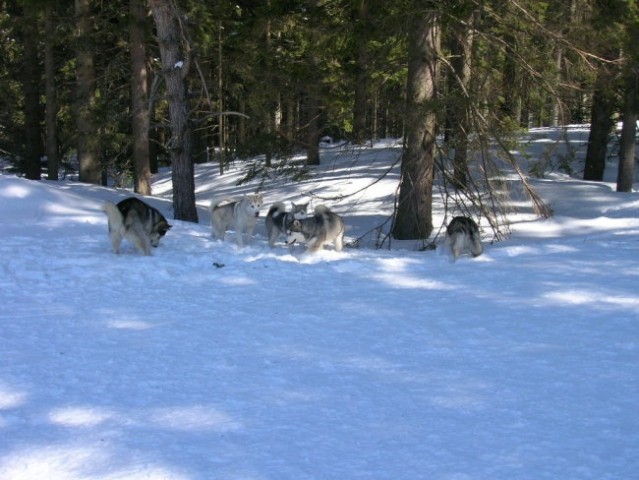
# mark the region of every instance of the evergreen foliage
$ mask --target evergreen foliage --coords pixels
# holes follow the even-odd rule
[[[181,0],[171,2],[180,14],[180,41],[190,67],[184,80],[187,86],[193,162],[218,161],[222,175],[229,162],[262,154],[265,162],[260,175],[290,171],[283,166],[294,153],[307,152],[309,165],[321,161],[316,143],[323,135],[359,143],[376,138],[405,136],[407,127],[408,26],[414,18],[436,11],[442,30],[437,96],[433,104],[439,133],[445,135],[446,143],[438,154],[436,169],[450,191],[464,192],[462,198],[485,188],[493,157],[487,146],[506,143],[509,134],[528,127],[591,121],[591,116],[604,119],[592,129],[604,143],[618,114],[637,107],[625,93],[636,90],[638,9],[636,0],[459,0],[451,1],[313,0],[248,0],[213,2]],[[0,0],[0,154],[4,165],[34,176],[27,159],[44,155],[53,134],[60,164],[50,163],[62,176],[78,168],[79,135],[76,73],[79,51],[88,51],[94,58],[95,94],[90,114],[101,181],[132,187],[135,177],[129,34],[130,16],[128,0],[90,0],[90,44],[77,45],[73,40],[79,24],[70,0]],[[170,162],[169,99],[161,79],[162,69],[153,19],[148,11],[145,47],[149,70],[149,152],[152,169]],[[55,129],[45,128],[46,82],[55,84]],[[55,78],[45,78],[45,45],[52,46]],[[36,29],[25,38],[25,28]],[[44,133],[34,132],[33,121]],[[31,68],[24,70],[26,54]],[[40,165],[46,173],[44,157]]]

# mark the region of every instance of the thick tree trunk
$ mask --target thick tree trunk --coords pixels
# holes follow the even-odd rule
[[[46,136],[46,147],[48,178],[50,180],[58,180],[59,161],[57,135],[57,112],[58,106],[55,77],[55,57],[54,42],[50,40],[45,43],[45,56],[44,60],[45,70],[45,93],[46,101],[45,114]],[[54,11],[52,4],[45,5],[45,36],[49,39],[53,39],[55,34]]]
[[[363,143],[368,135],[367,128],[367,107],[370,90],[370,74],[369,70],[370,56],[366,39],[369,34],[370,22],[367,0],[359,0],[357,7],[357,26],[355,35],[358,42],[354,97],[353,120],[353,141],[358,144]]]
[[[41,176],[40,160],[42,152],[40,120],[39,85],[39,77],[37,47],[38,38],[37,33],[37,21],[34,7],[27,4],[23,7],[22,32],[24,52],[22,73],[23,77],[24,108],[25,120],[25,146],[24,169],[26,178],[33,180],[40,180]]]
[[[602,181],[604,177],[608,138],[614,124],[612,119],[612,115],[614,111],[614,98],[612,92],[609,91],[608,86],[598,82],[598,86],[595,90],[591,112],[591,122],[584,172],[584,180],[598,181]]]
[[[397,240],[426,239],[432,231],[432,200],[433,178],[436,149],[436,136],[437,122],[435,109],[431,102],[435,99],[438,70],[438,57],[440,45],[440,27],[438,14],[433,9],[426,12],[419,18],[415,19],[410,31],[407,95],[407,138],[402,161],[399,200],[392,233]]]
[[[80,171],[79,178],[81,182],[100,184],[102,180],[102,170],[98,156],[98,140],[96,124],[94,117],[94,113],[96,98],[96,82],[91,38],[93,37],[90,7],[90,0],[75,0],[75,8],[77,32],[76,45],[76,72],[77,94],[76,115],[77,137],[77,151]]]
[[[132,132],[133,138],[133,157],[135,176],[135,191],[143,195],[151,195],[150,174],[149,126],[148,95],[148,74],[145,45],[145,27],[147,16],[147,9],[143,0],[130,0],[129,7],[131,20],[129,34],[130,41],[131,73]]]
[[[450,98],[451,102],[449,108],[450,136],[449,142],[454,149],[453,166],[454,164],[453,183],[456,188],[463,189],[468,186],[468,165],[467,161],[468,139],[470,128],[470,95],[469,91],[470,87],[473,44],[474,37],[472,31],[474,22],[475,12],[471,3],[465,5],[467,13],[453,33],[452,37],[451,51],[452,55],[451,64],[453,70],[449,76],[450,82]]]
[[[171,153],[174,213],[175,219],[194,222],[198,222],[198,217],[195,202],[194,167],[191,155],[191,132],[188,116],[189,111],[186,88],[183,76],[188,68],[188,62],[180,48],[180,30],[177,14],[172,7],[173,3],[169,0],[149,0],[155,22],[163,69],[162,73],[166,82],[169,106],[169,112],[171,124],[171,138],[168,145]]]
[[[635,175],[635,159],[636,147],[635,143],[636,135],[637,111],[638,77],[634,73],[628,76],[626,83],[623,114],[623,126],[621,136],[620,145],[619,166],[616,189],[620,192],[631,192]]]

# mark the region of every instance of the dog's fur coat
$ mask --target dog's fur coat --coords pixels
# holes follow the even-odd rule
[[[121,201],[117,205],[111,202],[105,202],[102,207],[108,218],[109,235],[114,253],[119,254],[122,240],[126,239],[132,243],[145,255],[151,255],[151,247],[157,247],[161,238],[165,235],[172,226],[160,212],[137,198],[131,197]]]
[[[295,219],[289,222],[286,229],[287,237],[287,244],[292,244],[297,241],[299,234],[302,234],[307,245],[306,252],[313,253],[318,251],[323,248],[325,244],[334,242],[335,250],[339,252],[343,247],[343,239],[345,231],[345,225],[342,218],[323,205],[316,206],[314,216],[304,219]]]
[[[483,246],[481,242],[479,227],[473,219],[463,216],[459,216],[452,219],[447,228],[447,238],[450,246],[453,262],[462,254],[470,253],[473,257],[477,257],[483,253]]]
[[[275,202],[270,208],[266,216],[265,220],[268,242],[270,247],[273,247],[276,241],[282,233],[286,234],[286,225],[296,219],[300,220],[308,217],[307,216],[308,203],[302,204],[298,204],[292,203],[292,210],[288,213],[283,202]],[[298,240],[303,242],[303,236],[300,236]]]
[[[244,235],[247,235],[247,242],[251,244],[253,234],[263,202],[263,198],[262,194],[246,195],[238,200],[225,198],[213,200],[210,206],[211,216],[212,235],[217,239],[224,240],[226,231],[231,230],[235,231],[237,243],[240,247],[244,247]]]

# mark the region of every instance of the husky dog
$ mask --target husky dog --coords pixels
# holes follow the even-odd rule
[[[102,207],[108,218],[109,236],[111,240],[113,252],[118,254],[122,240],[126,239],[132,243],[145,255],[151,255],[151,246],[157,247],[161,238],[165,235],[172,226],[167,221],[165,217],[156,209],[135,197],[131,197],[120,201],[117,205],[111,202],[105,202]]]
[[[458,216],[453,218],[447,228],[447,236],[450,246],[454,262],[461,254],[470,253],[473,257],[477,257],[483,253],[483,248],[480,237],[479,228],[476,222],[470,218],[462,216]]]
[[[304,219],[294,219],[286,225],[287,244],[291,245],[298,239],[298,235],[302,234],[307,245],[306,252],[313,253],[319,251],[327,243],[334,242],[336,251],[341,251],[343,247],[343,239],[345,231],[345,225],[342,218],[323,205],[318,205],[315,209],[314,216]]]
[[[273,247],[277,239],[282,233],[286,233],[286,225],[296,219],[300,220],[306,218],[307,216],[308,203],[302,204],[298,204],[292,203],[292,209],[290,212],[286,212],[284,204],[281,202],[275,202],[270,208],[266,216],[265,221],[269,246]],[[303,236],[299,236],[298,241],[304,241]]]
[[[235,230],[237,242],[240,247],[244,246],[243,234],[247,234],[249,244],[252,240],[252,237],[263,202],[262,194],[253,194],[251,195],[246,195],[239,200],[225,198],[221,199],[213,200],[210,206],[211,216],[212,235],[220,240],[224,240],[226,230]]]

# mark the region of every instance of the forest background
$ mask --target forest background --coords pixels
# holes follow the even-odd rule
[[[312,0],[250,0],[207,2],[191,0],[0,0],[0,154],[7,165],[30,179],[57,179],[77,172],[80,182],[129,186],[142,195],[151,195],[150,176],[165,164],[172,168],[175,219],[197,221],[192,164],[217,161],[222,175],[229,163],[259,156],[264,160],[250,172],[251,177],[285,175],[293,181],[320,162],[319,140],[324,137],[360,144],[376,138],[404,137],[405,144],[393,234],[398,239],[427,238],[433,229],[431,208],[433,179],[438,178],[490,219],[497,218],[481,199],[495,191],[496,156],[508,162],[509,138],[528,127],[591,123],[583,179],[603,180],[607,144],[616,123],[622,121],[617,189],[630,192],[634,178],[639,54],[639,8],[637,0],[458,0],[452,1]],[[304,166],[290,160],[300,151],[307,152]],[[539,214],[549,213],[537,202]]]

